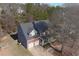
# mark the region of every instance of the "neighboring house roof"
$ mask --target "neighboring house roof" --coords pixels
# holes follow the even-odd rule
[[[17,13],[22,14],[24,11],[20,6],[17,10]]]

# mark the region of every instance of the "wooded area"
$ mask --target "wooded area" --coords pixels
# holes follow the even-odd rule
[[[17,27],[19,22],[29,22],[29,18],[30,20],[32,16],[33,20],[49,20],[50,22],[49,26],[51,29],[51,34],[53,39],[56,39],[60,41],[63,47],[62,48],[62,55],[79,55],[79,49],[78,51],[79,47],[79,25],[78,27],[79,23],[79,15],[78,17],[79,13],[78,14],[79,10],[79,5],[73,4],[75,5],[70,4],[72,5],[65,4],[64,3],[65,7],[55,6],[57,7],[51,6],[46,5],[48,4],[41,4],[37,3],[37,4],[28,3],[26,4],[20,4],[19,7],[21,7],[23,11],[24,10],[21,14],[21,10],[20,13],[17,12],[17,7],[16,6],[19,4],[15,4],[17,5],[14,4],[10,5],[9,3],[8,6],[9,8],[5,10],[2,10],[0,13],[1,13],[0,16],[0,25],[5,32],[9,33],[9,34],[17,31]],[[8,11],[9,13],[9,15],[6,11],[6,10],[10,10]],[[15,6],[16,8],[12,7],[14,6],[15,5]]]
[[[1,6],[6,7],[6,10],[3,8],[1,12],[1,15],[0,15],[0,23],[2,26],[3,29],[5,29],[7,33],[7,32],[10,33],[16,31],[17,26],[18,22],[28,22],[30,17],[31,18],[31,15],[34,20],[47,20],[50,17],[52,16],[50,14],[52,14],[56,10],[60,9],[61,7],[50,7],[50,6],[48,6],[47,4],[39,4],[38,2],[37,4],[27,3],[27,4],[6,4],[7,6],[4,6],[5,4]],[[22,7],[20,8],[20,13],[17,12],[17,10],[19,7]],[[21,12],[21,8],[22,8],[23,12]],[[15,7],[18,6],[17,8]],[[9,24],[9,23],[11,23]],[[19,5],[19,6],[18,5]],[[7,9],[8,8],[8,9]],[[54,16],[55,17],[55,16]],[[10,25],[11,24],[11,25]]]

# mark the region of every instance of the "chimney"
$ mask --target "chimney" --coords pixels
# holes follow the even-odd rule
[[[33,15],[30,15],[29,18],[29,22],[31,22],[34,28],[35,29],[36,29],[35,26],[35,22],[33,18]]]

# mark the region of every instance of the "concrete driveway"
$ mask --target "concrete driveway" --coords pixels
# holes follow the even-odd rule
[[[26,49],[21,45],[17,45],[17,42],[14,40],[13,40],[8,34],[0,38],[0,56],[32,56],[32,54]]]

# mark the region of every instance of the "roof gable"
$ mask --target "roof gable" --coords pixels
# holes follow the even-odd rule
[[[24,35],[27,36],[27,34],[31,32],[33,30],[33,26],[32,23],[21,23],[20,25],[22,30],[23,30]]]

